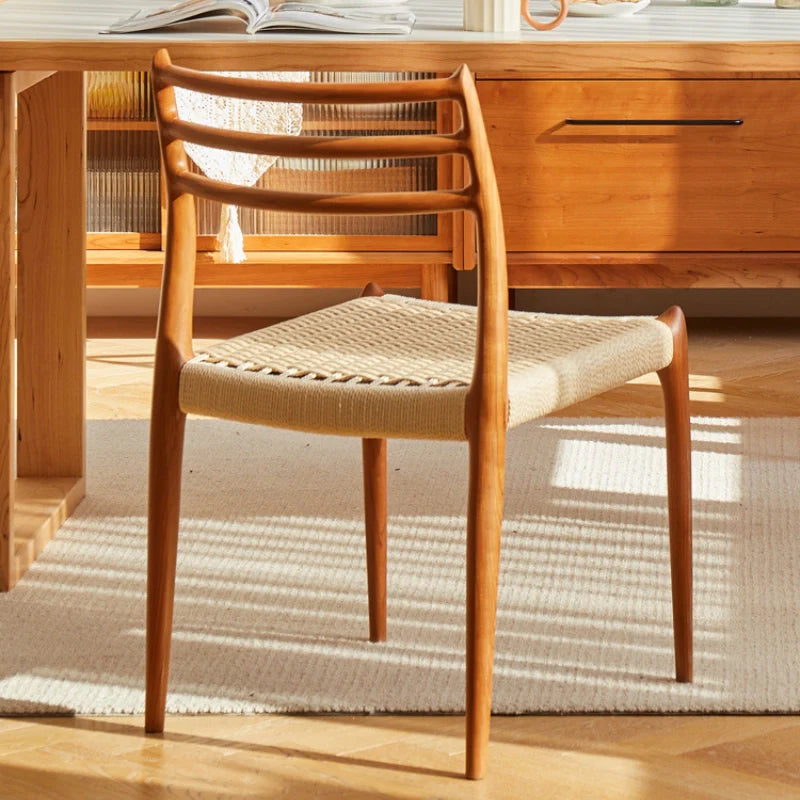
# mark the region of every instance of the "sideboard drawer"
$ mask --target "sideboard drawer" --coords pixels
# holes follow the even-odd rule
[[[800,251],[800,80],[480,80],[479,90],[497,173],[510,251]],[[570,125],[566,119],[743,120],[742,125]]]

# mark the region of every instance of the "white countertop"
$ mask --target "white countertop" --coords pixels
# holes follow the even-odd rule
[[[770,0],[742,0],[738,6],[716,7],[689,6],[682,0],[653,0],[650,6],[632,16],[612,18],[569,17],[554,31],[537,32],[524,25],[521,33],[493,34],[463,32],[461,28],[462,0],[409,0],[409,6],[417,14],[417,25],[408,37],[282,33],[256,34],[260,41],[313,40],[408,40],[414,42],[517,42],[521,43],[574,42],[800,42],[800,9],[777,9]],[[109,24],[142,8],[161,8],[171,0],[81,0],[6,0],[0,3],[0,48],[3,41],[63,41],[98,40],[127,42],[144,41],[156,43],[175,39],[176,33],[129,34],[114,37],[99,33]],[[188,41],[225,41],[246,36],[242,33],[192,32],[180,34]],[[531,0],[531,11],[537,19],[553,18],[555,12],[548,0]]]

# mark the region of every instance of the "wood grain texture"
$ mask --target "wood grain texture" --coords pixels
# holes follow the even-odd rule
[[[800,43],[791,41],[746,41],[745,29],[738,41],[603,41],[547,41],[539,37],[525,41],[461,41],[442,38],[438,41],[353,40],[335,39],[309,47],[308,41],[259,37],[226,41],[200,40],[184,35],[158,41],[169,48],[175,61],[200,70],[270,70],[393,71],[399,63],[407,71],[449,73],[465,62],[477,73],[515,73],[521,76],[654,77],[800,77]],[[153,41],[145,38],[128,37],[123,48],[118,41],[95,36],[85,41],[20,39],[9,39],[0,37],[0,70],[147,70],[153,57]]]
[[[17,473],[21,476],[80,476],[84,474],[85,310],[85,240],[86,218],[85,162],[84,99],[84,81],[81,73],[57,73],[19,95],[19,181],[17,333],[18,349]]]
[[[421,278],[420,295],[424,299],[446,302],[456,302],[456,289],[455,274],[449,265],[441,264],[421,265]]]
[[[447,254],[447,262],[451,267],[454,263],[456,243],[460,238],[459,224],[464,217],[472,214],[443,214],[437,217],[435,238],[436,244],[428,249],[443,248]],[[454,189],[463,187],[465,183],[461,172],[464,166],[464,158],[457,156],[447,156],[437,159],[436,168],[436,186],[440,188]],[[436,107],[435,130],[447,134],[455,132],[463,122],[458,104],[454,102],[437,102]],[[450,284],[444,298],[455,301],[455,275],[449,277]],[[448,76],[445,74],[439,74],[440,79]],[[430,240],[425,236],[425,242]],[[439,263],[438,260],[431,263]]]
[[[2,454],[0,518],[2,545],[0,552],[0,592],[11,589],[85,495],[83,460],[85,341],[83,250],[85,199],[83,192],[84,153],[82,116],[70,113],[83,102],[83,76],[52,76],[37,74],[3,75],[0,96],[0,191],[3,200],[0,269],[2,283],[0,365],[3,386],[0,417],[7,432],[0,446]],[[14,386],[19,386],[18,429],[26,445],[19,447],[14,470]],[[14,269],[13,221],[19,195],[19,269]],[[14,127],[15,107],[19,107],[19,171],[15,174],[17,136]],[[17,371],[13,359],[15,323],[17,335]]]
[[[800,721],[795,717],[499,717],[494,720],[493,769],[481,784],[458,780],[462,719],[456,716],[326,716],[201,716],[172,718],[169,732],[156,739],[141,736],[141,718],[68,718],[0,720],[0,752],[5,790],[17,800],[82,800],[86,797],[167,800],[290,797],[294,800],[440,798],[444,800],[528,800],[533,796],[571,800],[599,797],[609,800],[752,800],[788,800],[798,795],[796,765],[800,757]]]
[[[725,81],[480,81],[479,90],[486,118],[493,121],[490,138],[501,194],[509,250],[516,251],[799,251],[800,231],[795,223],[793,189],[800,181],[800,146],[795,135],[800,116],[795,110],[800,82],[753,80]],[[567,125],[566,119],[744,119],[743,124],[732,126],[605,126]]]
[[[681,309],[672,306],[658,318],[670,328],[673,335],[673,356],[670,364],[658,372],[664,396],[667,463],[667,474],[673,618],[676,681],[691,682],[693,671],[693,587],[691,447],[689,400],[688,344],[685,318]]]
[[[387,550],[387,439],[362,439],[367,570],[369,616],[369,639],[373,642],[386,642],[387,606],[386,566]]]
[[[509,256],[509,284],[518,287],[611,288],[800,288],[800,235],[795,231],[792,187],[800,173],[790,131],[797,120],[781,110],[798,91],[798,80],[682,81],[561,81],[508,79],[481,81],[481,92],[498,93],[490,122],[497,160],[510,183],[506,217],[512,251]],[[434,263],[452,262],[458,268],[474,267],[474,228],[471,218],[457,213],[451,224],[454,234],[450,243],[444,219],[435,237],[245,237],[248,249],[317,248],[335,258],[332,247],[407,250],[406,260],[423,262],[438,247]],[[718,106],[747,112],[743,129],[658,129],[614,134],[547,128],[549,109],[575,101],[563,114],[585,107],[606,109],[616,103],[630,116],[638,109],[652,116],[670,102],[682,114],[713,114]],[[254,265],[242,275],[237,268],[198,274],[199,285],[359,286],[367,276],[356,275],[340,285],[320,271],[318,285],[309,271],[292,281],[293,270],[271,272],[272,278],[260,277]],[[157,285],[157,270],[131,257],[134,269],[114,268],[120,253],[92,255],[89,285]],[[456,159],[448,175],[443,162],[439,168],[440,185],[461,185],[462,160]],[[387,287],[428,284],[424,271],[421,276],[400,278],[390,275],[381,280]],[[541,111],[521,110],[521,100],[533,91],[532,100],[546,100]],[[439,114],[439,130],[449,131],[451,115]],[[214,249],[214,237],[199,237],[199,248]],[[523,123],[510,130],[506,120],[523,114]],[[627,166],[635,162],[643,168],[633,172]],[[559,157],[551,164],[549,150]]]
[[[160,233],[119,232],[105,233],[92,232],[87,234],[86,246],[88,251],[101,250],[108,251],[108,258],[112,264],[116,258],[121,260],[122,256],[121,251],[160,251],[162,237]]]
[[[186,415],[179,405],[179,376],[183,364],[192,357],[192,327],[196,237],[194,199],[191,195],[168,193],[168,235],[157,331],[151,414],[148,481],[148,537],[145,730],[151,733],[163,731],[169,671],[179,521],[183,447]]]
[[[15,375],[14,355],[15,295],[15,262],[14,222],[16,210],[16,146],[15,123],[16,97],[13,73],[0,73],[0,388],[0,492],[0,591],[8,591],[16,581],[13,534],[14,474],[14,397]]]
[[[425,270],[432,268],[436,271],[447,266],[448,254],[421,252],[419,263],[410,262],[409,254],[400,252],[289,252],[249,251],[245,262],[238,264],[227,264],[214,252],[198,252],[197,257],[196,285],[201,286],[267,286],[300,288],[333,287],[359,288],[369,281],[378,278],[386,288],[422,287]],[[87,284],[91,286],[156,287],[161,285],[164,255],[161,251],[93,250],[87,253]]]
[[[362,465],[363,477],[369,620],[369,637],[372,642],[386,642],[387,612],[387,458],[387,439],[364,438],[362,442]],[[379,297],[384,295],[382,288],[374,282],[369,282],[361,292],[361,297]]]
[[[499,193],[477,90],[472,82],[463,81],[465,125],[469,133],[471,182],[479,187],[477,212],[474,216],[477,234],[478,276],[478,310],[475,364],[467,399],[465,425],[469,448],[469,483],[467,505],[466,573],[467,577],[466,622],[466,776],[471,779],[482,779],[487,772],[490,724],[500,540],[503,511],[508,391],[508,296],[505,242]]]
[[[509,253],[509,284],[516,287],[537,288],[696,288],[701,289],[724,288],[800,288],[800,254],[796,252],[702,252],[672,253],[647,251],[635,253],[614,251],[599,253],[554,252]]]
[[[419,129],[422,121],[412,120],[371,119],[369,120],[348,120],[347,126],[349,130],[383,130],[399,132],[404,131],[415,131]],[[125,120],[90,117],[87,121],[87,130],[150,130],[154,131],[158,128],[155,120]],[[327,120],[311,120],[305,119],[302,124],[305,131],[339,129],[341,124],[337,121]]]
[[[249,234],[244,237],[246,249],[256,251],[306,251],[312,253],[316,251],[328,251],[334,254],[343,251],[355,252],[364,251],[401,252],[406,251],[411,254],[406,256],[406,260],[425,261],[428,253],[439,253],[433,259],[436,263],[450,260],[448,243],[443,236],[425,235],[334,235],[324,234],[301,237],[294,235],[267,235]],[[216,236],[207,234],[198,236],[198,250],[211,252],[219,248]]]
[[[14,73],[14,84],[16,92],[19,93],[52,75],[52,71],[18,71]]]
[[[222,260],[218,252],[211,250],[199,250],[196,255],[198,267],[210,267],[214,265],[234,270],[238,267],[245,269],[247,265],[295,268],[330,267],[366,266],[374,268],[380,265],[409,268],[422,264],[448,264],[449,256],[446,252],[434,251],[421,251],[412,255],[414,260],[410,262],[408,253],[389,250],[352,250],[344,248],[340,250],[263,250],[255,249],[247,251],[247,260],[242,265],[228,264]],[[91,265],[109,266],[130,264],[134,269],[145,266],[162,266],[164,258],[163,253],[157,249],[149,250],[139,249],[129,250],[91,250],[87,258]]]
[[[19,580],[54,536],[61,525],[72,513],[85,495],[85,479],[81,477],[48,477],[42,478],[17,478],[15,488],[14,525],[14,584]]]

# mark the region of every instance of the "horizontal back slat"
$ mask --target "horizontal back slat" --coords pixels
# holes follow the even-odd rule
[[[327,136],[293,136],[262,134],[242,131],[223,130],[183,120],[176,119],[162,124],[162,133],[168,137],[214,148],[229,149],[241,152],[288,157],[323,158],[392,158],[425,157],[466,153],[463,140],[456,134],[417,134],[354,136],[331,137]]]
[[[465,190],[452,190],[342,194],[309,193],[278,191],[261,188],[240,186],[213,180],[193,172],[186,171],[175,175],[173,179],[175,188],[209,200],[261,209],[294,213],[329,214],[368,214],[372,215],[438,213],[470,210],[473,202],[471,193]]]
[[[200,72],[170,64],[159,68],[159,79],[164,84],[209,94],[258,101],[316,103],[329,104],[364,104],[398,102],[417,102],[448,99],[458,100],[462,97],[457,78],[458,72],[446,78],[378,83],[353,83],[349,84],[315,83],[289,83],[223,76]]]

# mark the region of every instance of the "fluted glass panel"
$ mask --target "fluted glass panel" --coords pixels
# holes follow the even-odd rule
[[[157,134],[152,127],[153,111],[149,79],[146,72],[88,72],[87,97],[89,122],[88,147],[88,229],[93,232],[158,232],[160,228],[158,156]],[[319,192],[377,192],[434,189],[437,184],[437,162],[435,158],[413,159],[344,160],[280,158],[256,184],[279,190]],[[302,135],[325,135],[429,133],[436,130],[436,103],[304,106]],[[436,215],[375,217],[313,216],[240,209],[240,221],[244,234],[271,235],[435,235],[438,229]],[[309,75],[312,81],[349,82],[369,82],[430,77],[427,73],[366,72],[358,73],[316,72]],[[220,204],[197,200],[198,233],[215,235],[219,230]],[[112,125],[112,129],[92,129],[92,123]],[[132,129],[126,129],[123,122],[130,121]]]
[[[158,232],[160,228],[159,175],[158,141],[154,125],[152,98],[148,73],[141,71],[92,71],[87,74],[87,114],[89,122],[87,138],[87,217],[89,232]]]
[[[148,73],[139,71],[116,72],[112,71],[92,71],[87,74],[87,111],[89,119],[150,120],[154,119],[154,114]]]
[[[89,130],[87,137],[87,193],[88,231],[93,232],[158,232],[160,228],[159,163],[157,136],[155,130]]]

